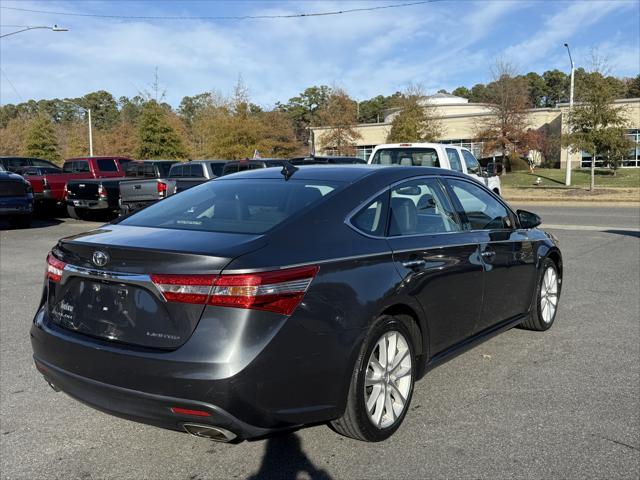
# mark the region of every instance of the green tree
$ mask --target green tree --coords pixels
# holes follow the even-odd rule
[[[484,103],[487,99],[487,86],[480,83],[473,86],[470,91],[469,101],[476,103]]]
[[[624,79],[627,85],[627,89],[626,98],[640,98],[640,74],[634,78],[630,78]]]
[[[607,164],[611,165],[615,169],[625,154],[634,147],[634,143],[625,135],[625,127],[628,121],[627,114],[624,108],[613,103],[617,95],[615,87],[600,72],[592,72],[582,76],[577,105],[575,105],[570,119],[570,133],[565,137],[564,144],[576,150],[591,153],[591,172],[590,191],[595,188],[595,167],[596,157],[601,156]]]
[[[327,103],[333,89],[325,85],[321,86],[313,86],[306,89],[302,93],[295,97],[290,98],[286,104],[277,103],[275,108],[286,113],[293,123],[296,136],[301,143],[307,145],[309,141],[309,127],[321,125],[318,113]]]
[[[556,69],[554,69],[543,73],[542,77],[546,85],[546,97],[544,106],[549,107],[555,107],[557,103],[568,101],[569,95],[570,80],[568,75],[561,71]]]
[[[412,85],[405,91],[399,104],[400,110],[392,122],[390,131],[387,138],[387,142],[393,143],[404,142],[436,141],[442,134],[442,126],[437,117],[437,113],[434,106],[429,104],[422,88],[419,86]]]
[[[182,137],[172,124],[169,114],[163,107],[154,100],[149,100],[142,108],[138,121],[138,126],[137,130],[138,136],[136,155],[139,158],[157,158],[176,159],[185,158],[187,154]]]
[[[402,95],[399,91],[389,96],[379,95],[370,99],[359,102],[358,109],[358,123],[380,123],[384,118],[384,112],[389,109],[397,106]]]
[[[453,89],[452,93],[453,95],[465,98],[470,99],[471,95],[471,91],[467,88],[463,86]]]
[[[322,143],[325,149],[331,149],[336,155],[354,155],[356,152],[356,141],[362,137],[357,129],[357,104],[342,88],[333,89],[326,103],[318,112],[318,117],[320,124],[329,127],[322,132]]]
[[[544,107],[545,105],[547,94],[547,86],[543,77],[534,72],[529,72],[525,77],[527,83],[527,87],[530,104],[533,108]]]
[[[54,162],[59,162],[61,159],[58,149],[58,143],[55,130],[51,120],[46,114],[40,114],[31,121],[28,127],[23,149],[25,155],[48,160]]]

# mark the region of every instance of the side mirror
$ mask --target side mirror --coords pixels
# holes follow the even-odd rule
[[[541,218],[537,214],[523,210],[517,210],[517,213],[521,227],[525,229],[529,229],[534,228],[538,226],[542,223]]]

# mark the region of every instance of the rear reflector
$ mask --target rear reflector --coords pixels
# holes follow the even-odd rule
[[[319,269],[316,265],[268,272],[233,275],[151,275],[151,278],[168,302],[175,302],[204,304],[237,308],[271,311],[285,315],[291,315],[302,299]]]
[[[58,259],[50,252],[47,257],[47,265],[45,273],[45,278],[56,282],[60,281],[66,264]]]
[[[171,407],[171,411],[175,414],[184,415],[189,415],[193,416],[206,417],[210,416],[210,413],[206,411],[197,410],[189,409],[178,407]]]

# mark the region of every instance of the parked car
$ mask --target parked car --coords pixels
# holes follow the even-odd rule
[[[120,183],[131,179],[158,178],[164,177],[168,174],[170,167],[178,160],[146,160],[142,161],[129,161],[125,167],[124,175],[116,178],[104,178],[93,180],[68,181],[66,189],[66,202],[68,214],[73,218],[80,219],[89,218],[90,214],[112,214],[120,212]]]
[[[246,159],[234,161],[230,161],[225,164],[221,176],[223,176],[247,170],[259,169],[273,167],[281,167],[288,160],[280,158],[263,158],[261,159]]]
[[[295,165],[325,164],[364,164],[368,162],[358,157],[342,156],[313,156],[299,157],[290,158],[290,162]]]
[[[4,167],[0,164],[0,219],[7,219],[12,227],[20,227],[25,228],[30,226],[33,210],[33,194],[30,184],[21,176],[12,172],[6,171]]]
[[[438,167],[456,171],[467,174],[482,183],[495,193],[501,195],[501,182],[497,172],[489,172],[483,169],[471,151],[465,148],[448,144],[424,143],[398,143],[378,145],[374,149],[367,163],[372,164],[414,166]]]
[[[80,157],[65,160],[61,172],[43,171],[41,169],[33,170],[29,166],[25,172],[25,178],[31,183],[37,205],[44,210],[49,210],[54,207],[65,205],[66,186],[69,181],[80,180],[85,181],[98,178],[110,178],[124,175],[124,166],[132,160],[125,157]]]
[[[150,205],[166,197],[213,179],[221,175],[225,164],[229,161],[223,160],[201,160],[172,164],[168,174],[158,178],[146,178],[124,181],[120,182],[120,215],[127,215]]]
[[[98,229],[60,240],[48,255],[44,291],[30,332],[35,364],[48,383],[84,403],[122,417],[221,441],[236,441],[306,424],[329,422],[338,432],[364,441],[385,440],[399,428],[410,405],[414,382],[435,366],[513,326],[542,331],[553,326],[561,288],[562,256],[553,237],[538,229],[540,217],[524,210],[514,211],[497,195],[466,175],[438,168],[353,166],[343,165],[245,171],[207,182]]]
[[[21,174],[23,173],[24,168],[33,166],[40,167],[51,167],[58,168],[56,165],[49,161],[38,158],[12,156],[2,156],[0,159],[0,163],[4,168],[5,170],[16,173]]]

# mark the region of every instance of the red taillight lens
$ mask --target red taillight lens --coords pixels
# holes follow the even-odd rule
[[[66,264],[58,259],[50,252],[47,257],[47,267],[45,273],[45,278],[56,282],[60,281]]]
[[[160,197],[166,196],[167,190],[167,184],[163,182],[159,181],[157,183],[157,191]]]
[[[65,199],[65,201],[68,197],[68,191],[67,184],[64,185],[63,195],[63,199]]]
[[[98,193],[99,197],[104,198],[108,197],[107,196],[107,192],[103,185],[99,185],[98,189]]]
[[[174,302],[200,304],[206,303],[213,284],[218,275],[175,275],[171,274],[157,275],[153,274],[151,278],[154,283],[162,293],[168,302]]]
[[[42,180],[43,190],[50,190],[50,187],[48,182],[46,178],[43,178]]]
[[[181,302],[270,311],[286,315],[291,315],[302,299],[319,269],[316,265],[282,270],[277,271],[235,275],[151,275],[152,280],[163,294],[166,300],[170,302]]]

